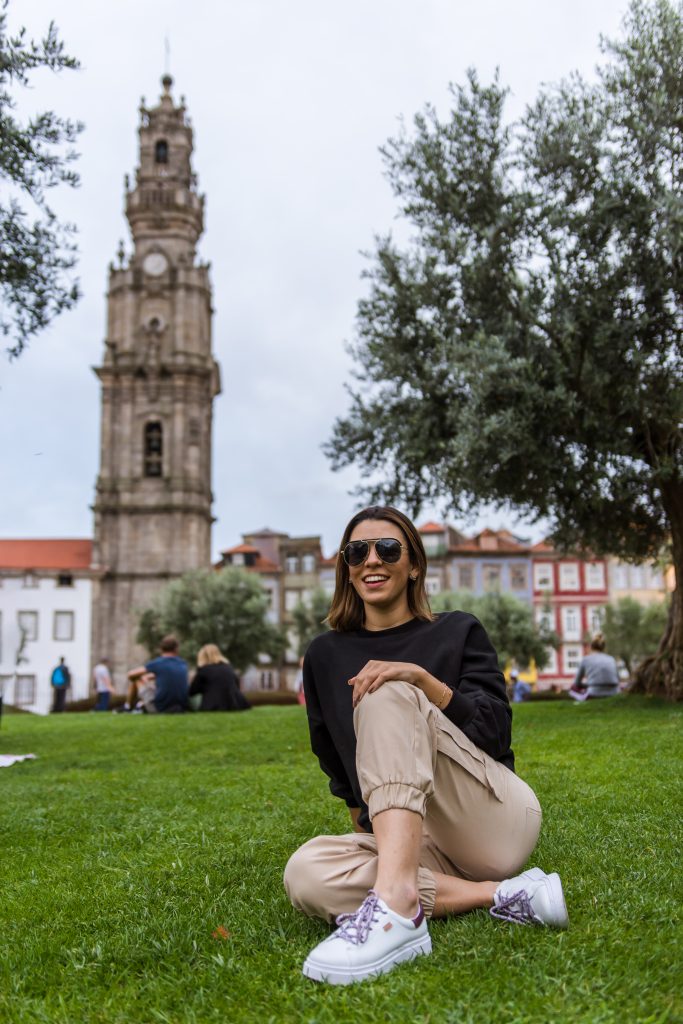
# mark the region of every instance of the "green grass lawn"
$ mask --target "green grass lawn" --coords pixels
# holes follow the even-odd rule
[[[347,831],[346,808],[331,796],[309,747],[304,711],[298,707],[263,707],[241,715],[146,716],[73,714],[40,719],[25,715],[5,716],[0,733],[0,752],[35,752],[39,759],[0,771],[0,1022],[11,1024],[110,1022],[356,1022],[417,1021],[455,1024],[572,1021],[662,1023],[683,1020],[680,913],[682,709],[635,698],[575,705],[562,702],[522,706],[515,710],[514,744],[520,773],[536,790],[544,810],[542,838],[532,862],[562,874],[570,916],[568,932],[505,925],[480,912],[431,924],[434,953],[373,982],[339,989],[316,985],[300,976],[301,964],[311,946],[327,934],[326,925],[300,917],[288,904],[280,880],[289,853],[313,834]]]

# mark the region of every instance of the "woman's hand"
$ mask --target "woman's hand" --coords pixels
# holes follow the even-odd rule
[[[423,690],[430,679],[439,684],[426,670],[415,664],[411,663],[380,661],[369,661],[357,675],[348,680],[348,685],[353,686],[353,706],[355,707],[366,693],[371,693],[389,681],[402,681],[419,688]]]

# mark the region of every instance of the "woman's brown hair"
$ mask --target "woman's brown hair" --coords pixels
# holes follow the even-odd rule
[[[356,526],[367,520],[383,520],[392,522],[399,527],[405,538],[412,567],[417,576],[415,580],[409,579],[407,596],[409,608],[414,617],[430,622],[434,617],[431,611],[425,588],[427,560],[422,540],[414,524],[401,512],[390,506],[371,506],[356,513],[345,528],[337,556],[335,589],[327,621],[333,630],[341,632],[356,630],[363,626],[364,616],[363,602],[350,582],[349,568],[341,554]]]

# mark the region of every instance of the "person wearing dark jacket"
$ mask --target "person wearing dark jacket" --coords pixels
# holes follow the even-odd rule
[[[250,705],[240,691],[238,678],[228,660],[222,653],[217,645],[207,644],[200,649],[197,656],[198,669],[190,685],[190,697],[198,695],[202,696],[200,711],[233,711],[250,709]]]
[[[408,518],[393,507],[373,506],[356,514],[345,529],[337,562],[335,591],[328,619],[331,630],[312,641],[304,660],[304,687],[312,748],[328,778],[332,794],[346,801],[355,832],[342,836],[318,836],[300,847],[288,861],[283,881],[292,904],[305,913],[338,923],[339,927],[310,953],[302,972],[314,980],[343,985],[384,973],[401,962],[432,951],[426,918],[484,908],[504,920],[566,927],[567,913],[559,876],[533,868],[518,874],[537,843],[542,814],[535,793],[515,774],[511,738],[511,711],[494,649],[479,620],[461,611],[432,615],[425,590],[427,560],[420,535]]]

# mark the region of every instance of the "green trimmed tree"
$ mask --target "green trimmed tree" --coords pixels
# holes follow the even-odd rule
[[[292,615],[297,642],[299,656],[303,656],[311,641],[317,636],[327,631],[329,627],[325,621],[330,609],[330,598],[322,588],[316,588],[308,600],[299,602],[293,610]]]
[[[363,492],[370,500],[394,501],[416,512],[425,502],[445,501],[455,514],[466,514],[481,503],[552,521],[554,543],[565,549],[586,549],[635,561],[657,559],[668,543],[679,580],[683,577],[683,311],[683,3],[635,0],[627,11],[621,40],[601,43],[605,58],[593,84],[576,75],[554,87],[545,87],[518,123],[505,122],[505,90],[497,80],[483,86],[472,70],[465,85],[454,88],[451,114],[442,120],[430,106],[383,149],[389,179],[413,236],[405,246],[381,237],[366,274],[370,290],[358,307],[356,339],[351,347],[358,369],[348,414],[337,421],[326,449],[336,470],[354,463],[373,484]],[[683,698],[683,605],[680,586],[673,596],[669,621],[655,656],[639,666],[638,688],[675,699]]]
[[[264,654],[277,661],[284,652],[286,644],[282,633],[267,620],[268,597],[257,577],[243,570],[230,567],[220,571],[200,570],[186,574],[163,589],[152,606],[141,613],[137,639],[151,654],[155,653],[163,636],[172,632],[179,639],[181,656],[193,664],[199,649],[206,644],[217,644],[238,671],[243,671],[251,665],[258,663],[259,656]]]
[[[625,597],[605,607],[603,629],[607,651],[615,657],[620,658],[631,676],[639,663],[655,654],[668,619],[668,607],[663,603],[656,603],[645,606],[629,597]]]
[[[543,669],[549,662],[548,648],[558,646],[558,636],[543,625],[535,623],[532,609],[528,604],[509,594],[493,593],[477,596],[465,591],[440,593],[429,598],[434,612],[458,610],[469,612],[478,618],[485,628],[497,653],[501,670],[510,662],[526,667],[533,659],[539,669]]]
[[[14,36],[7,34],[7,0],[2,0],[0,8],[0,179],[3,184],[3,197],[0,201],[0,332],[7,340],[7,351],[11,357],[19,355],[31,337],[44,328],[60,313],[73,307],[79,298],[78,285],[71,274],[76,262],[75,227],[59,220],[47,200],[48,193],[61,184],[76,188],[80,180],[72,167],[76,154],[72,147],[83,125],[60,117],[52,111],[42,111],[23,121],[14,114],[16,103],[12,89],[29,87],[31,74],[40,68],[56,72],[79,67],[78,61],[66,54],[55,25],[51,22],[41,43],[28,40],[24,28]]]

